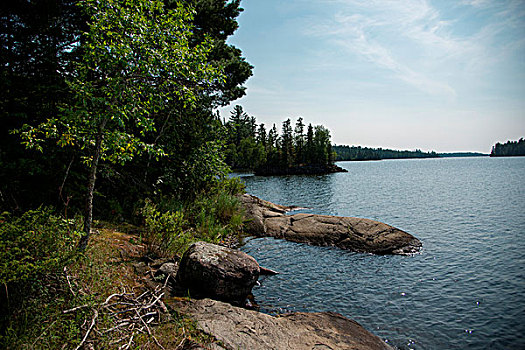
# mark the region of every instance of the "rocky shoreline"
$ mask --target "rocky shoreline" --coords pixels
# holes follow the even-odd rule
[[[375,350],[392,349],[389,345],[354,321],[334,312],[306,313],[300,312],[277,316],[268,315],[243,307],[260,275],[275,272],[261,267],[254,258],[238,250],[197,241],[188,249],[176,269],[166,269],[171,277],[171,294],[183,297],[173,299],[169,304],[177,311],[191,316],[198,328],[214,337],[219,342],[213,344],[212,349],[251,349],[255,350],[270,349],[358,349]],[[286,215],[297,207],[279,205],[245,194],[239,198],[243,204],[248,233],[258,236],[267,236],[323,246],[329,245],[360,252],[380,254],[413,254],[421,248],[421,242],[410,234],[383,223],[367,219],[308,214]]]
[[[242,307],[241,300],[246,300],[256,282],[265,269],[260,267],[254,258],[245,253],[233,249],[202,242],[197,242],[190,247],[183,256],[175,276],[173,269],[166,269],[171,277],[171,293],[181,297],[170,299],[166,304],[178,312],[188,315],[195,321],[198,328],[216,339],[211,349],[287,350],[292,349],[344,349],[385,350],[393,349],[381,339],[368,331],[356,322],[334,312],[320,312],[308,313],[302,312],[273,316]]]
[[[358,252],[363,252],[377,254],[392,254],[407,255],[417,253],[423,245],[417,238],[406,232],[386,224],[368,219],[349,217],[344,217],[310,214],[298,214],[290,215],[286,213],[298,207],[278,205],[247,194],[239,197],[244,207],[248,233],[261,237],[267,236],[320,246],[333,246]]]

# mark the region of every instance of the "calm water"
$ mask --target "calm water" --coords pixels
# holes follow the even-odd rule
[[[423,252],[414,256],[378,256],[344,251],[328,247],[316,247],[267,238],[247,240],[243,250],[255,257],[261,265],[279,271],[280,275],[263,278],[254,293],[263,310],[272,313],[295,311],[336,311],[359,322],[365,327],[399,349],[525,349],[525,157],[519,158],[461,158],[367,162],[340,162],[349,172],[322,176],[244,177],[248,192],[276,203],[309,207],[305,212],[370,218],[385,222],[413,234],[423,242]]]

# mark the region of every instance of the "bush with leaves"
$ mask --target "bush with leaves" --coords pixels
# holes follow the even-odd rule
[[[162,211],[158,209],[156,205],[147,199],[145,204],[141,211],[145,221],[144,225],[144,229],[142,237],[147,245],[148,253],[160,257],[171,257],[181,252],[189,243],[191,239],[191,234],[184,230],[186,223],[183,212],[179,211]]]
[[[7,285],[11,283],[23,282],[36,276],[57,272],[67,264],[77,253],[76,246],[79,236],[79,226],[77,222],[73,222],[54,215],[50,208],[41,208],[24,213],[21,217],[16,217],[6,212],[0,215],[0,284]]]

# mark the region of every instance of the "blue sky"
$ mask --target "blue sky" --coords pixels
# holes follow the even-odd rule
[[[460,0],[454,1],[392,0],[242,0],[244,10],[239,19],[240,28],[230,40],[256,69],[247,84],[247,95],[220,111],[226,118],[234,105],[241,104],[246,112],[267,125],[275,123],[279,126],[284,119],[302,116],[306,122],[325,125],[331,130],[333,143],[387,148],[435,150],[440,152],[473,151],[488,153],[495,142],[525,137],[525,0]]]

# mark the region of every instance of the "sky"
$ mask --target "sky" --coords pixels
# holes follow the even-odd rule
[[[469,151],[489,153],[493,144],[525,137],[525,0],[438,0],[241,0],[244,11],[238,19],[240,27],[228,42],[243,50],[243,55],[254,67],[254,75],[246,82],[247,95],[221,110],[221,114],[227,118],[234,105],[240,104],[247,113],[268,127],[275,123],[279,127],[284,119],[291,118],[293,122],[301,115],[307,123],[321,124],[330,129],[333,143],[399,149],[418,149],[441,152]]]

